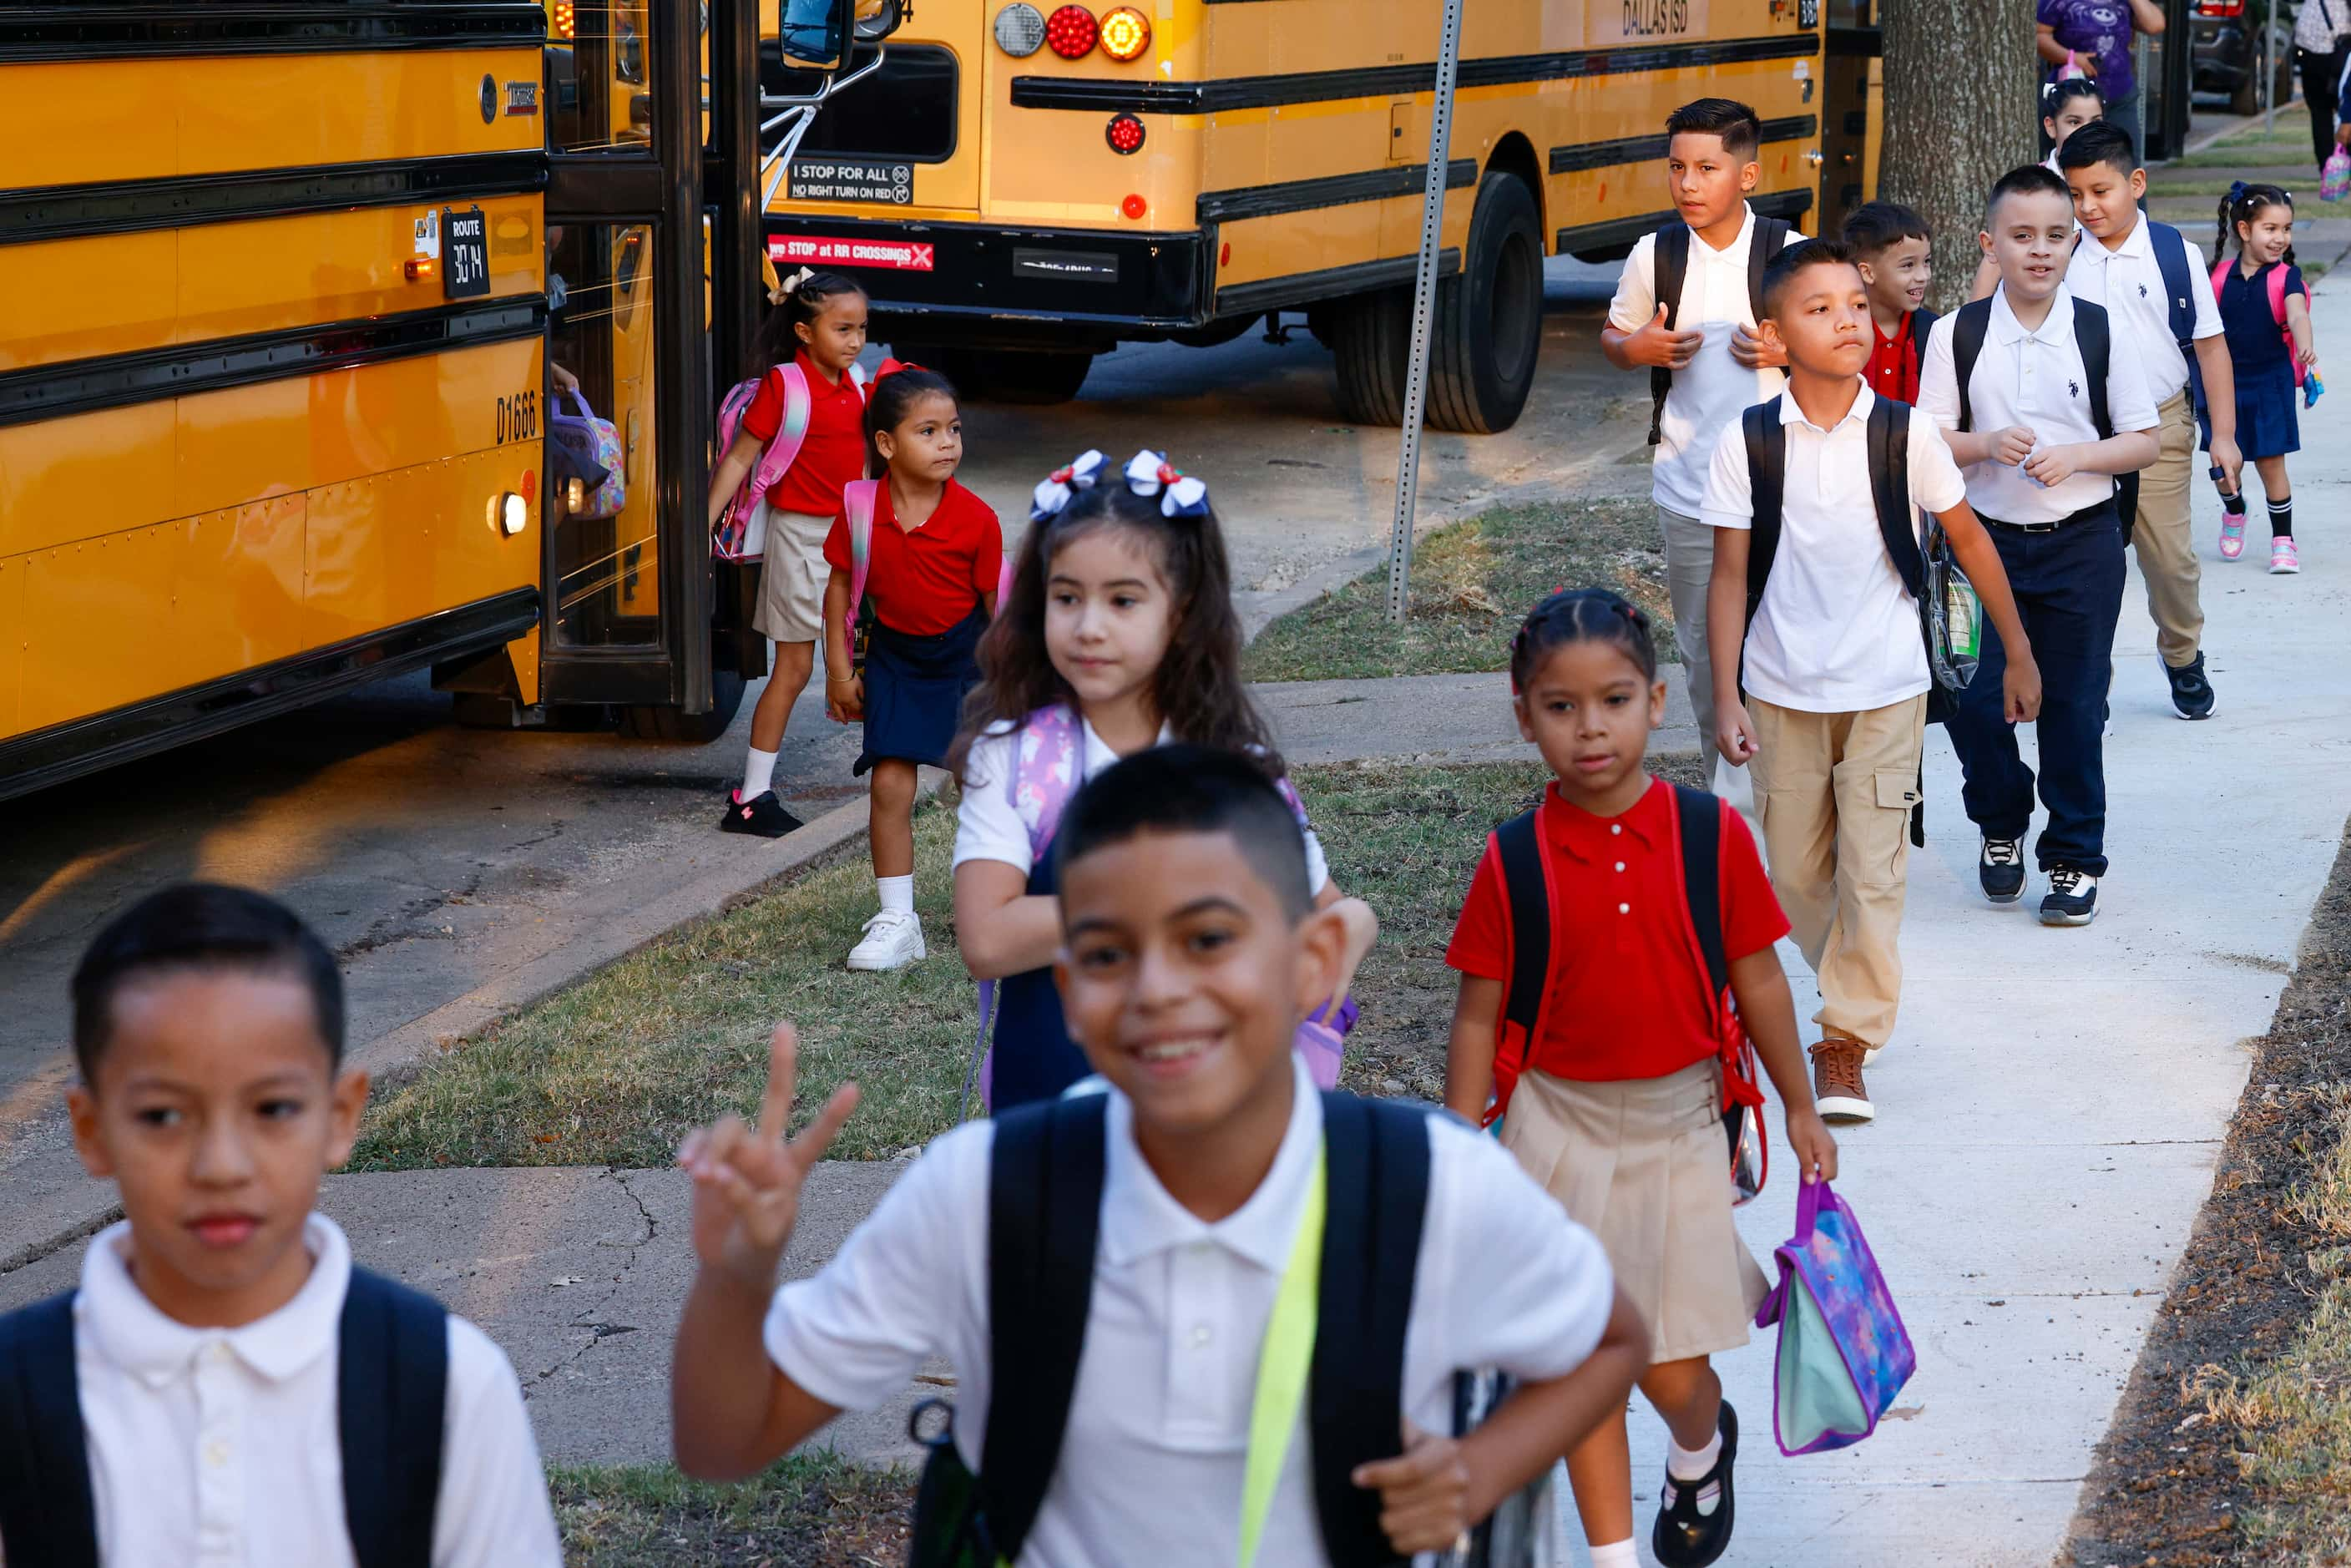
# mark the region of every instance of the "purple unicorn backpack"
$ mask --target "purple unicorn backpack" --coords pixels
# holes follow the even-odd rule
[[[1006,797],[1026,828],[1033,864],[1049,851],[1064,809],[1082,782],[1083,722],[1071,706],[1059,704],[1031,713],[1014,735],[1014,758],[1004,784]],[[1318,1089],[1335,1088],[1343,1056],[1344,1037],[1356,1023],[1360,1011],[1351,997],[1321,1007],[1298,1027],[1292,1044],[1305,1060]],[[975,1081],[984,1105],[992,1109],[992,1030],[996,1013],[997,982],[986,979],[977,983],[979,1022],[960,1105],[967,1117]],[[1309,826],[1304,805],[1286,779],[1277,784],[1302,830]]]
[[[1774,1371],[1774,1435],[1782,1453],[1792,1456],[1848,1447],[1870,1435],[1916,1367],[1915,1349],[1852,1209],[1821,1181],[1801,1186],[1795,1235],[1774,1250],[1781,1278],[1756,1314],[1757,1327],[1779,1326]]]

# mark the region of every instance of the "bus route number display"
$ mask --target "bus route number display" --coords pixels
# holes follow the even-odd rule
[[[794,200],[849,202],[903,205],[912,204],[913,165],[888,162],[796,159],[789,169],[788,195]]]
[[[481,208],[475,207],[463,213],[444,208],[441,214],[442,244],[442,267],[445,298],[455,299],[484,296],[490,292],[487,259],[486,219]]]

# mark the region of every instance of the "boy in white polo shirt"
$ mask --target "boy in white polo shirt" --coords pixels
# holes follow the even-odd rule
[[[2137,206],[2147,183],[2127,131],[2100,120],[2083,126],[2055,155],[2085,237],[2078,240],[2064,278],[2074,298],[2105,306],[2116,334],[2132,338],[2158,413],[2159,458],[2137,476],[2131,543],[2136,549],[2174,712],[2184,720],[2206,719],[2216,706],[2201,646],[2200,566],[2192,539],[2190,503],[2199,420],[2207,423],[2210,463],[2222,470],[2224,492],[2234,494],[2241,474],[2232,365],[2202,252],[2177,228],[2144,216]],[[2134,494],[2126,485],[2121,499],[2129,505]]]
[[[72,979],[78,1083],[68,1095],[77,1148],[92,1176],[117,1181],[125,1218],[89,1242],[78,1291],[0,1318],[0,1538],[15,1568],[154,1568],[164,1563],[285,1568],[558,1568],[562,1559],[521,1390],[506,1358],[479,1330],[423,1296],[354,1267],[342,1230],[314,1210],[320,1175],[348,1156],[369,1086],[366,1073],[339,1068],[344,1031],[342,987],[332,956],[290,911],[256,893],[184,883],[138,903],[95,937]]]
[[[2070,191],[2038,163],[2011,172],[1994,185],[1980,244],[2000,266],[2000,287],[1935,324],[1922,373],[1918,411],[1938,423],[1965,478],[1968,500],[1991,533],[2043,676],[2038,788],[2049,819],[2034,851],[2050,883],[2039,915],[2044,925],[2086,925],[2095,915],[2098,879],[2105,874],[2103,727],[2125,572],[2114,479],[2155,461],[2158,416],[2131,334],[2112,329],[2106,311],[2074,298],[2063,281],[2075,228]],[[1978,873],[1984,894],[1994,903],[2014,903],[2023,892],[2022,841],[2031,822],[2036,776],[2021,759],[2013,727],[1999,707],[2001,648],[1991,645],[1946,727],[1965,774],[1964,808],[1983,836]]]
[[[774,1288],[805,1176],[855,1103],[845,1087],[789,1145],[793,1032],[779,1027],[759,1133],[730,1120],[695,1136],[680,1157],[695,1179],[694,1239],[702,1263],[677,1333],[673,1421],[679,1465],[704,1477],[749,1476],[846,1409],[876,1406],[902,1391],[930,1355],[956,1368],[952,1441],[935,1449],[925,1497],[962,1496],[974,1509],[918,1508],[916,1562],[944,1535],[986,1542],[977,1560],[1041,1568],[1113,1563],[1349,1563],[1447,1547],[1625,1400],[1646,1344],[1595,1240],[1537,1189],[1497,1143],[1425,1108],[1316,1094],[1290,1042],[1297,1020],[1332,987],[1345,940],[1338,919],[1311,908],[1302,838],[1282,797],[1249,759],[1171,745],[1122,760],[1076,796],[1057,835],[1064,950],[1056,968],[1072,1030],[1109,1086],[958,1128],[933,1144],[817,1277]],[[1520,1380],[1495,1416],[1464,1438],[1450,1434],[1456,1372],[1487,1365]]]
[[[2011,723],[2035,716],[2041,681],[1996,549],[1969,506],[1960,476],[1934,423],[1865,384],[1876,332],[1856,253],[1842,242],[1813,241],[1784,252],[1765,269],[1763,335],[1785,346],[1789,388],[1726,432],[1714,453],[1702,519],[1719,530],[1709,604],[1721,754],[1735,766],[1752,762],[1771,883],[1821,989],[1820,1041],[1813,1047],[1816,1101],[1823,1118],[1855,1123],[1875,1116],[1861,1069],[1888,1040],[1897,1011],[1906,862],[1932,680],[1918,602],[1924,577],[1917,514],[1938,517],[2006,653],[2001,706]],[[1882,515],[1881,492],[1898,515]]]
[[[1619,369],[1649,368],[1656,406],[1649,439],[1655,448],[1653,489],[1667,559],[1675,627],[1700,739],[1701,760],[1710,772],[1716,754],[1715,690],[1708,646],[1707,598],[1715,538],[1698,516],[1714,443],[1745,409],[1781,391],[1784,354],[1756,333],[1763,265],[1799,235],[1782,219],[1757,214],[1745,199],[1759,181],[1761,124],[1753,109],[1733,100],[1704,98],[1679,108],[1667,119],[1669,183],[1679,220],[1636,242],[1625,266],[1601,338],[1604,354]]]

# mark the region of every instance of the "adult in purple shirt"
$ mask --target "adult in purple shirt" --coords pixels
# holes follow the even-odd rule
[[[2138,93],[2132,52],[2134,30],[2153,35],[2165,32],[2165,15],[2156,0],[2037,0],[2037,50],[2050,67],[2048,77],[2053,80],[2071,59],[2095,80],[2105,99],[2105,120],[2128,131],[2140,156],[2145,156]]]

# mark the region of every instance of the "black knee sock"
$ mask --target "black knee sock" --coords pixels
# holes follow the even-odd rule
[[[2292,534],[2292,498],[2290,495],[2283,499],[2271,499],[2268,503],[2269,518],[2273,538],[2290,538]]]

